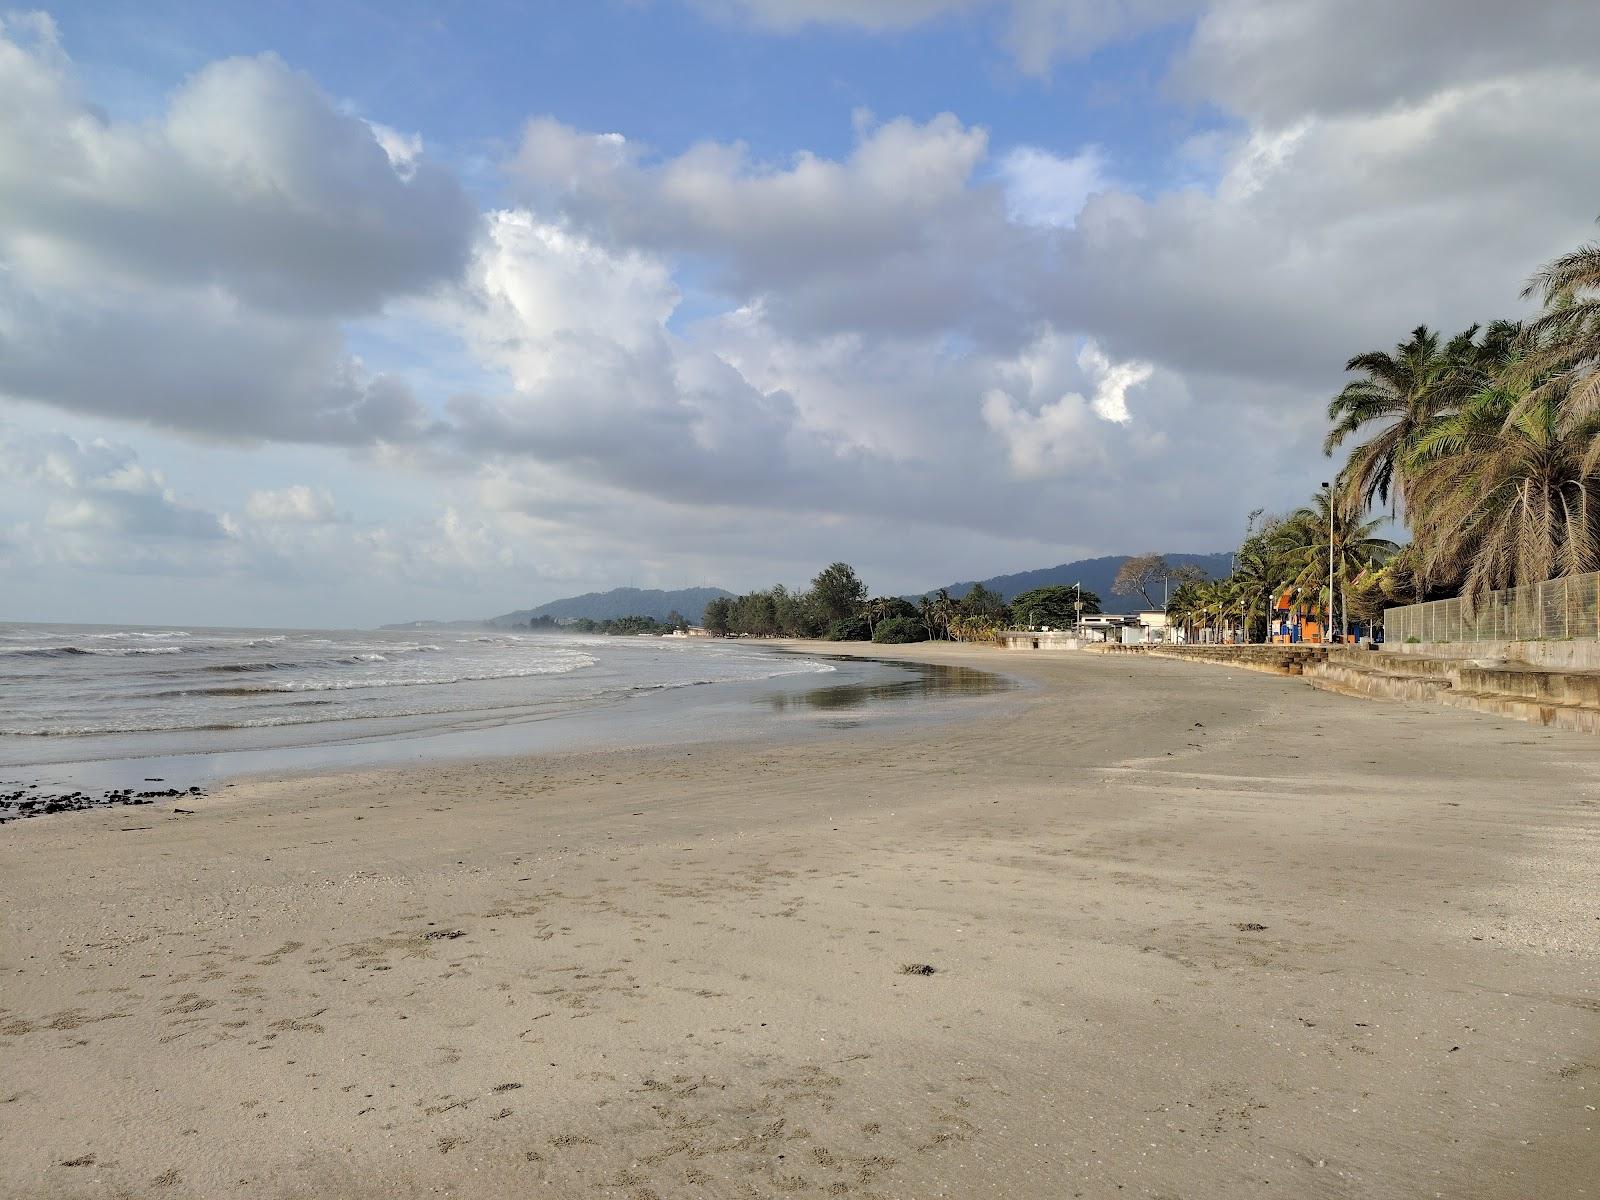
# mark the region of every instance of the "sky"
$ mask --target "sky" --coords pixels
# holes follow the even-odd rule
[[[1538,264],[1593,237],[1600,204],[1599,6],[1549,0],[947,0],[327,0],[271,4],[147,0],[0,10],[0,620],[324,626],[483,616],[606,587],[797,585],[836,558],[853,563],[876,593],[900,593],[1099,554],[1229,549],[1252,511],[1294,508],[1338,467],[1321,454],[1326,407],[1352,354],[1398,343],[1418,323],[1454,330],[1525,311],[1520,289]]]

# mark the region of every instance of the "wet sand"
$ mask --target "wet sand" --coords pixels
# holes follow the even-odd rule
[[[23,1197],[936,1197],[1573,1197],[1600,1193],[1600,814],[1596,740],[1460,712],[1346,700],[1279,678],[1166,661],[915,647],[906,656],[1009,670],[1036,686],[954,723],[841,733],[819,741],[550,756],[235,786],[185,807],[84,812],[0,826],[0,1195]]]

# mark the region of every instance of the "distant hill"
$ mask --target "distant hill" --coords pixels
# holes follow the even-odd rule
[[[386,629],[474,628],[526,626],[535,617],[548,616],[561,622],[586,618],[597,621],[632,616],[648,616],[663,621],[673,609],[697,624],[710,600],[733,594],[716,586],[665,591],[627,587],[555,600],[540,606],[477,621],[420,621],[382,626]],[[1019,593],[1044,585],[1078,583],[1099,595],[1108,611],[1129,610],[1144,604],[1139,596],[1115,596],[1110,587],[1118,570],[1129,555],[1088,559],[1035,570],[993,577],[980,581],[987,587],[1001,594],[1007,601]],[[1225,577],[1230,569],[1230,554],[1174,554],[1164,555],[1171,564],[1196,564],[1212,579]],[[975,585],[973,580],[948,585],[952,597],[961,598]]]
[[[706,606],[712,599],[732,595],[723,589],[712,587],[691,588],[669,591],[625,587],[556,600],[532,609],[516,611],[488,619],[485,623],[497,627],[525,626],[535,617],[548,616],[560,622],[585,618],[599,621],[631,616],[646,616],[662,621],[674,610],[698,625]]]
[[[1130,610],[1145,603],[1139,595],[1123,596],[1113,593],[1112,584],[1120,567],[1130,556],[1122,555],[1088,559],[1030,571],[993,577],[980,581],[986,587],[1001,594],[1007,602],[1020,593],[1040,586],[1080,584],[1100,596],[1107,611]],[[1163,555],[1171,565],[1192,564],[1205,571],[1209,578],[1219,579],[1228,576],[1232,557],[1229,553],[1206,554],[1174,553]],[[960,599],[975,585],[974,580],[948,585],[951,596]]]

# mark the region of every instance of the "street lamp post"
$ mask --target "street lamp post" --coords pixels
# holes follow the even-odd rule
[[[1324,634],[1324,643],[1331,642],[1331,637],[1335,596],[1335,529],[1336,519],[1331,481],[1324,481],[1322,486],[1327,490],[1330,528],[1329,539],[1329,591]]]

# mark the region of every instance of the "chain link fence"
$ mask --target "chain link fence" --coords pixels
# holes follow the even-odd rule
[[[1386,643],[1435,642],[1531,641],[1567,639],[1594,639],[1600,636],[1600,572],[1567,577],[1490,593],[1469,612],[1462,599],[1456,598],[1387,609],[1384,615],[1384,635]]]

